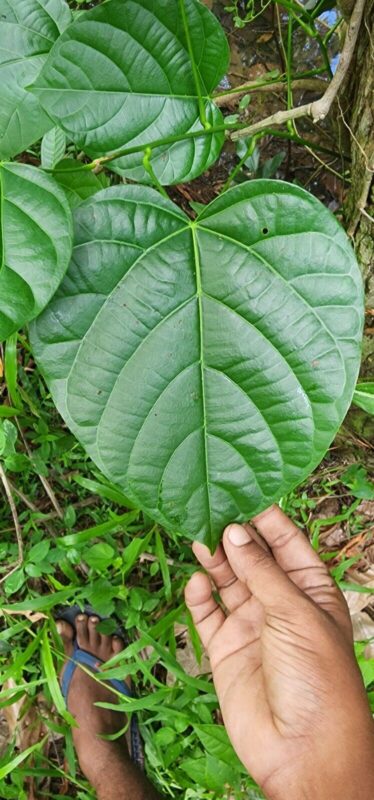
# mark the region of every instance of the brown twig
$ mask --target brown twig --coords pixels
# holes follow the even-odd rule
[[[269,127],[282,124],[286,121],[310,116],[315,123],[325,118],[329,112],[341,86],[349,68],[355,48],[361,23],[366,0],[356,0],[355,6],[352,13],[344,44],[336,71],[324,94],[318,100],[290,109],[279,111],[260,121],[238,131],[234,131],[231,135],[232,141],[240,138],[250,136]]]
[[[37,472],[38,477],[42,484],[52,504],[55,509],[57,516],[62,520],[64,515],[61,507],[49,482],[46,477],[41,474]],[[15,420],[26,451],[31,461],[32,459],[32,452],[29,447],[27,441],[19,424],[18,420]]]
[[[0,465],[0,476],[13,518],[16,535],[18,550],[18,557],[15,563],[5,575],[0,578],[0,584],[2,583],[22,565],[23,561],[23,552],[24,554],[23,545],[22,532],[15,503],[14,500],[7,476],[1,464]]]
[[[279,92],[287,90],[287,83],[283,81],[279,81],[270,83],[261,83],[255,81],[237,87],[231,92],[214,97],[215,104],[220,107],[240,98],[243,95],[249,92]],[[291,86],[293,90],[312,91],[317,92],[325,89],[327,84],[325,80],[317,78],[307,78],[305,79],[296,79],[292,81]]]
[[[40,509],[19,489],[15,486],[8,479],[9,486],[11,490],[12,494],[18,496],[22,501],[31,511],[35,513],[40,514]],[[46,530],[53,539],[56,535],[52,527],[50,526],[46,520],[41,520],[44,522]],[[58,516],[56,512],[53,512],[54,516]]]
[[[9,487],[13,495],[18,496],[27,507],[30,510],[37,513],[40,512],[38,508],[29,498],[8,479]]]

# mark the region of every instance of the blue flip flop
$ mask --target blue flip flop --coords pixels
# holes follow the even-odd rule
[[[101,666],[104,662],[96,657],[91,653],[79,647],[76,638],[76,627],[75,622],[77,615],[83,613],[89,617],[96,616],[101,620],[108,619],[101,616],[89,606],[85,606],[82,610],[78,605],[58,609],[55,616],[55,621],[62,620],[68,622],[72,627],[75,635],[73,641],[73,652],[65,667],[61,682],[61,690],[67,706],[67,702],[69,690],[73,676],[78,664],[86,666],[93,672],[100,672]],[[131,744],[131,758],[140,768],[144,769],[144,752],[136,715],[133,713],[130,724]],[[110,678],[107,682],[118,692],[129,697],[134,697],[133,693],[125,681]],[[126,643],[127,637],[122,627],[118,625],[113,635],[119,636]]]

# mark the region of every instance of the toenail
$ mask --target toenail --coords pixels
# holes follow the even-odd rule
[[[77,620],[81,622],[85,620],[85,618],[84,614],[80,614],[77,616]]]
[[[91,616],[89,619],[89,623],[90,622],[94,624],[98,623],[99,622],[99,618],[95,616]]]
[[[58,633],[61,634],[63,630],[63,623],[62,623],[58,621],[56,623],[56,628]]]

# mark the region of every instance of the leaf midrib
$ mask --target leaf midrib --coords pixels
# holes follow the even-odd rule
[[[118,89],[109,90],[103,89],[87,89],[61,88],[55,89],[49,86],[41,87],[35,84],[36,93],[47,92],[58,92],[58,94],[67,93],[84,93],[104,95],[116,95],[131,96],[137,98],[158,97],[164,99],[192,100],[196,102],[198,100],[197,95],[186,95],[170,94],[159,92],[134,92],[130,90],[125,91]],[[213,101],[213,98],[209,95],[203,95],[203,99],[207,101]]]
[[[201,276],[201,268],[199,251],[196,233],[197,227],[193,221],[190,225],[192,235],[196,276],[196,288],[198,304],[198,308],[200,339],[200,369],[202,400],[203,422],[202,428],[203,432],[203,439],[204,457],[206,477],[206,490],[208,509],[208,517],[211,537],[213,541],[212,522],[212,512],[210,498],[209,465],[207,435],[208,437],[206,411],[205,369],[204,358],[204,337],[203,310],[202,306],[203,292]]]

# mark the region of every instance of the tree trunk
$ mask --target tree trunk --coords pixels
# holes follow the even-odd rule
[[[364,16],[359,36],[359,42],[347,83],[342,104],[345,108],[344,118],[350,129],[350,149],[352,161],[351,176],[352,181],[344,208],[345,220],[347,231],[353,237],[356,253],[361,266],[365,285],[367,320],[364,339],[362,369],[362,377],[369,377],[374,375],[374,231],[374,195],[373,191],[374,149],[374,70],[373,66],[374,44],[374,0],[367,0]]]

